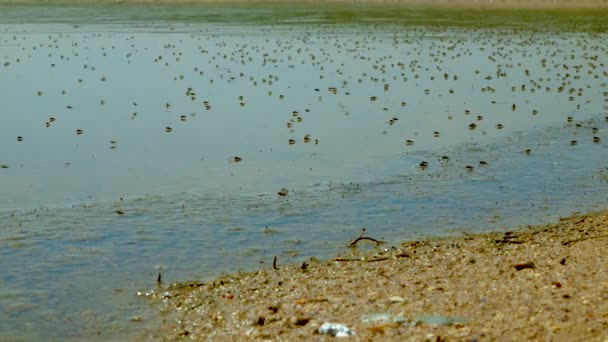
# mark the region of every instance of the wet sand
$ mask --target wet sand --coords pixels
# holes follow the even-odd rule
[[[603,251],[608,243],[608,211],[560,219],[557,223],[503,232],[404,242],[399,244],[384,243],[364,252],[356,250],[366,244],[375,246],[372,240],[360,240],[354,245],[351,255],[342,255],[327,261],[310,261],[303,265],[284,265],[277,259],[276,270],[269,264],[259,271],[231,275],[206,283],[191,283],[164,285],[147,294],[163,314],[164,322],[154,336],[169,340],[189,339],[222,341],[235,340],[331,340],[330,335],[318,333],[320,328],[326,322],[345,324],[354,334],[350,340],[416,341],[535,340],[568,341],[600,341],[608,334],[608,273],[605,269],[608,257]],[[364,236],[373,237],[373,231],[367,231]]]

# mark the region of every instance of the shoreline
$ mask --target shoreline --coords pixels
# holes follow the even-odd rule
[[[51,2],[47,0],[0,0],[0,5],[41,5],[68,6],[73,5],[77,6],[104,5],[151,5],[155,6],[184,5],[232,5],[241,6],[264,5],[278,5],[331,6],[378,7],[408,7],[406,6],[446,9],[534,9],[544,10],[557,9],[592,9],[597,8],[604,9],[608,8],[608,0],[478,0],[296,0],[292,1],[282,0],[255,0],[251,1],[241,0],[60,0]]]
[[[608,332],[608,272],[603,271],[608,260],[606,253],[598,253],[608,244],[608,210],[560,219],[557,223],[503,232],[488,233],[403,242],[394,246],[383,244],[364,253],[352,248],[352,254],[325,261],[310,260],[304,265],[277,265],[276,269],[267,269],[225,276],[207,283],[193,282],[161,286],[147,295],[163,315],[163,324],[150,336],[170,340],[190,339],[235,340],[265,339],[280,340],[325,340],[331,336],[319,332],[320,327],[327,322],[344,324],[355,333],[350,340],[381,339],[385,341],[424,340],[531,340],[538,339],[561,340],[598,340]],[[356,245],[363,245],[374,241],[358,241]]]

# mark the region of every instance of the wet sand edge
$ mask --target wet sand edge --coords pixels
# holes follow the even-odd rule
[[[351,254],[324,261],[312,261],[296,265],[281,265],[280,260],[263,270],[226,276],[207,283],[190,282],[159,287],[147,295],[163,314],[163,322],[158,330],[150,335],[170,340],[189,339],[236,340],[262,339],[283,340],[322,340],[329,335],[320,334],[320,328],[327,322],[341,323],[353,331],[353,340],[465,340],[485,339],[530,340],[598,340],[608,333],[608,274],[605,270],[608,255],[602,252],[608,243],[608,210],[560,219],[557,223],[502,232],[404,242],[397,245],[381,244],[371,252],[360,253],[354,247]],[[358,240],[355,246],[374,241]]]

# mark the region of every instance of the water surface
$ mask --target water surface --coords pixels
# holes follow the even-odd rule
[[[582,13],[565,18],[558,13],[493,12],[482,20],[481,13],[324,9],[304,7],[288,12],[279,7],[149,7],[26,7],[4,7],[0,21],[0,92],[3,96],[0,131],[0,260],[0,336],[4,339],[120,339],[150,332],[159,318],[136,291],[153,287],[159,270],[166,281],[213,277],[221,273],[269,266],[275,254],[282,263],[329,257],[344,251],[344,245],[364,228],[376,238],[393,241],[468,231],[487,231],[550,221],[573,212],[605,209],[608,184],[607,144],[608,116],[606,36],[596,14]]]

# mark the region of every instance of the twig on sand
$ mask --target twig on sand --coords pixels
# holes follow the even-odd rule
[[[592,239],[607,238],[608,238],[608,234],[604,234],[604,235],[591,236],[579,238],[578,239],[568,240],[562,242],[563,245],[567,245],[578,242]]]
[[[376,258],[371,259],[367,259],[364,261],[369,262],[374,262],[385,261],[389,259],[388,257],[378,257]]]
[[[384,261],[390,259],[387,257],[381,257],[369,259],[361,258],[344,258],[338,257],[331,260],[338,262],[375,262]]]
[[[276,263],[277,262],[277,258],[278,257],[274,256],[273,264],[273,268],[274,270],[278,270]]]
[[[366,229],[364,228],[362,228],[362,230],[359,236],[359,237],[352,241],[351,242],[349,245],[349,247],[355,246],[359,241],[364,240],[369,240],[374,242],[377,244],[382,244],[383,242],[370,237],[364,237],[363,235]]]
[[[514,244],[523,244],[524,242],[517,240],[512,240],[504,238],[501,240],[499,239],[495,240],[495,243]]]

